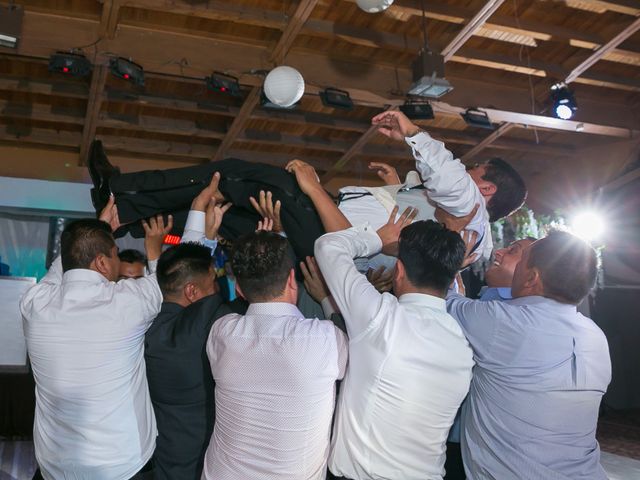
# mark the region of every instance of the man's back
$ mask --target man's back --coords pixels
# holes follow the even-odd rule
[[[600,329],[589,319],[578,313],[575,306],[536,296],[524,297],[506,302],[473,302],[456,296],[449,300],[450,313],[460,320],[474,350],[477,364],[468,400],[463,410],[463,454],[468,475],[471,479],[486,478],[605,479],[606,475],[599,464],[600,453],[595,434],[599,405],[611,377],[611,366],[606,338]]]
[[[156,427],[144,370],[143,343],[145,331],[156,314],[161,301],[161,295],[154,277],[112,283],[95,271],[83,269],[69,270],[62,278],[58,259],[44,280],[27,292],[21,303],[27,347],[37,386],[34,438],[37,459],[45,478],[66,478],[70,475],[78,479],[126,479],[136,473],[149,459],[155,446]]]
[[[468,391],[473,363],[471,349],[455,320],[446,313],[444,299],[422,294],[405,294],[398,301],[391,295],[385,294],[376,315],[365,332],[351,339],[349,349],[349,369],[341,388],[330,461],[331,472],[350,478],[383,478],[406,479],[442,478],[446,439],[457,410]]]
[[[154,475],[156,479],[200,479],[204,455],[214,426],[214,384],[205,350],[205,346],[212,323],[217,319],[231,312],[220,295],[210,295],[187,307],[168,302],[163,303],[161,311],[146,334],[145,341],[145,360],[150,393],[158,426],[158,435],[154,457]]]
[[[324,479],[331,421],[335,398],[335,381],[343,376],[346,364],[346,338],[331,322],[305,319],[295,306],[284,303],[259,303],[250,306],[246,316],[231,314],[217,321],[212,328],[207,345],[207,351],[216,385],[216,424],[205,460],[204,477],[217,480],[246,478],[303,480],[308,479]]]

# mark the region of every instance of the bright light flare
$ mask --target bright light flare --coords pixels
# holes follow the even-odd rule
[[[605,223],[603,217],[598,213],[594,211],[585,211],[576,215],[571,223],[571,231],[577,236],[589,242],[595,241],[600,239],[604,233],[605,229]]]

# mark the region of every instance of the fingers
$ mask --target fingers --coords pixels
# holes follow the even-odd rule
[[[375,170],[387,172],[390,170],[390,166],[387,164],[380,162],[371,162],[368,164],[368,168],[372,170]]]
[[[292,173],[294,172],[296,168],[300,167],[300,166],[305,163],[298,159],[294,159],[294,160],[289,161],[285,167],[285,168],[288,172]]]
[[[391,225],[395,224],[395,220],[398,212],[399,210],[399,208],[396,204],[393,209],[390,215],[389,219],[387,223]]]
[[[416,208],[412,207],[407,207],[404,211],[397,223],[398,223],[404,226],[409,224],[413,222],[413,221],[417,215],[418,211]]]
[[[167,234],[172,230],[173,226],[173,217],[170,213],[170,215],[168,215],[167,224],[164,230],[164,233]]]
[[[219,207],[220,211],[223,215],[231,208],[233,204],[230,202],[228,202]]]
[[[274,212],[275,218],[279,219],[280,217],[281,201],[279,200],[277,201],[276,202]]]
[[[305,262],[300,262],[300,268],[302,272],[304,279],[305,286],[308,290],[307,282],[309,282],[312,280],[312,276]]]
[[[249,200],[252,206],[260,215],[264,215],[264,213],[261,208],[261,207],[254,197],[250,197]]]
[[[218,190],[219,183],[220,179],[220,174],[219,172],[215,172],[212,177],[209,187],[212,191],[214,191]]]

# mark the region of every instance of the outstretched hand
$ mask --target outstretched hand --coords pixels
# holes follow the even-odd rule
[[[366,275],[367,280],[375,287],[378,292],[382,293],[391,291],[392,288],[393,272],[392,268],[387,270],[384,266],[380,266],[378,269],[374,270],[370,268],[367,272]]]
[[[418,126],[411,122],[411,120],[402,112],[395,110],[388,110],[373,117],[372,121],[372,125],[378,127],[378,131],[384,135],[395,140],[402,141],[407,137],[410,137],[416,134],[420,129]]]
[[[307,163],[301,160],[296,159],[289,162],[284,168],[290,173],[293,173],[296,177],[297,182],[300,188],[305,194],[309,195],[316,189],[321,188],[319,177],[313,167]]]
[[[165,226],[164,217],[160,214],[146,220],[142,220],[142,225],[145,232],[145,241],[144,241],[147,257],[149,261],[157,260],[162,252],[162,247],[165,236],[170,232],[173,226],[173,219],[172,215],[168,215],[167,222]]]
[[[412,223],[418,212],[417,208],[411,207],[406,208],[400,217],[396,221],[396,216],[400,207],[395,206],[390,215],[388,222],[376,231],[382,242],[382,253],[393,256],[398,256],[398,245],[400,234],[403,228]]]
[[[205,235],[207,239],[212,240],[216,239],[220,227],[225,213],[232,205],[231,203],[221,204],[217,203],[215,199],[211,198],[206,208],[205,215]]]
[[[375,170],[377,175],[384,181],[386,185],[398,185],[402,183],[399,177],[396,169],[390,165],[386,163],[378,162],[370,162],[368,166],[369,170]]]
[[[117,208],[115,202],[115,197],[111,194],[106,205],[100,213],[98,219],[107,223],[110,225],[112,232],[118,229],[120,225]]]
[[[315,301],[319,303],[330,295],[323,277],[314,257],[306,256],[306,262],[300,262],[300,266],[304,279],[304,285],[308,293]]]
[[[273,231],[278,233],[283,231],[280,215],[281,204],[280,200],[276,201],[274,206],[272,192],[268,191],[265,194],[265,191],[261,190],[259,196],[259,202],[253,197],[249,198],[251,204],[254,208],[263,218],[267,218],[271,220],[273,224]]]
[[[259,220],[257,225],[256,232],[263,231],[267,232],[271,232],[273,229],[273,220],[272,220],[268,218],[264,218],[263,220]]]

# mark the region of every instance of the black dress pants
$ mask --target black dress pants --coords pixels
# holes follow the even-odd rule
[[[130,231],[133,236],[143,236],[139,220],[161,213],[174,215],[174,231],[179,234],[184,227],[191,202],[209,183],[214,172],[220,172],[221,178],[219,188],[222,193],[233,205],[225,215],[220,230],[221,236],[232,241],[239,236],[254,231],[260,218],[249,202],[249,197],[258,198],[260,190],[271,190],[274,200],[281,200],[281,221],[298,259],[313,254],[313,246],[316,239],[324,233],[321,221],[311,201],[300,189],[294,177],[282,168],[269,165],[253,163],[233,158],[221,161],[175,169],[147,171],[115,175],[110,178],[110,187],[115,196],[121,223],[132,223],[122,228]]]

